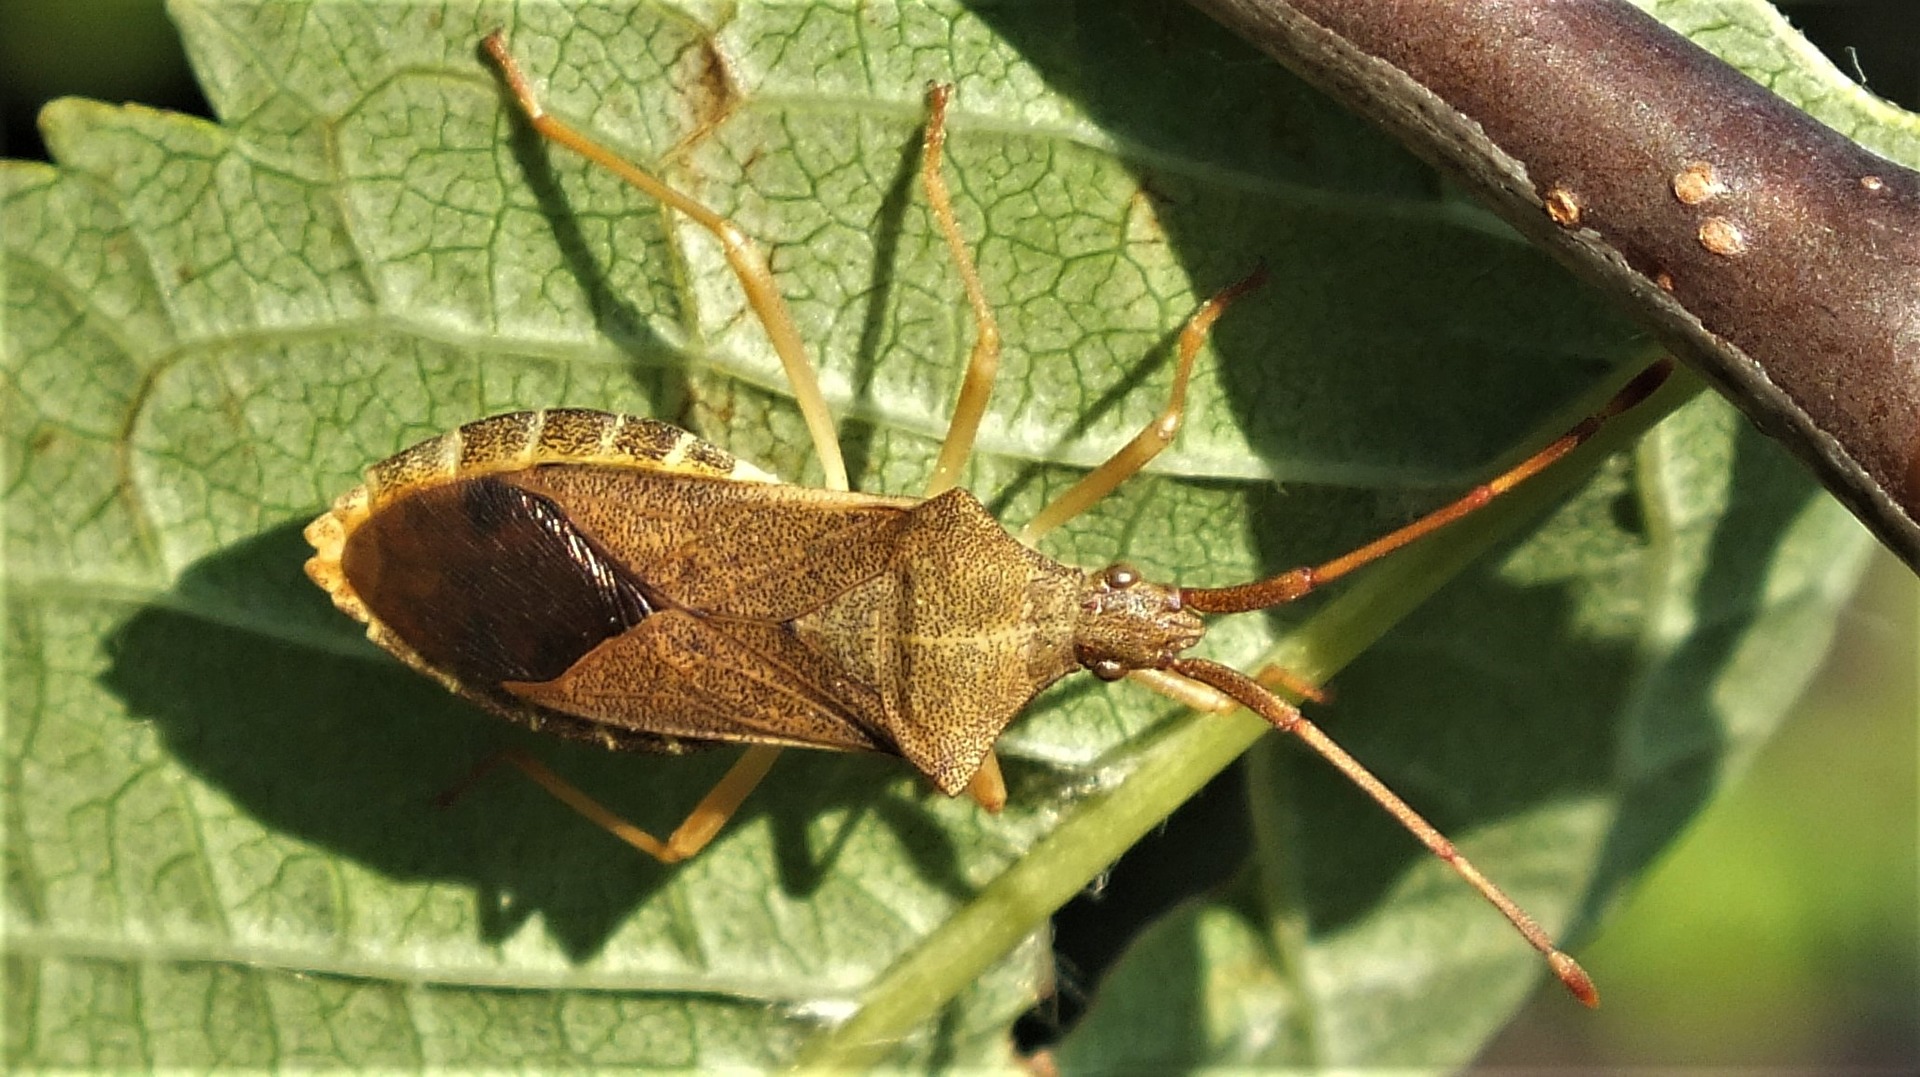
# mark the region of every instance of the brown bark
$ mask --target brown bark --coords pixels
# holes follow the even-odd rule
[[[1194,0],[1197,6],[1371,119],[1472,189],[1520,231],[1619,300],[1683,359],[1721,388],[1759,427],[1782,441],[1898,555],[1920,570],[1920,174],[1870,154],[1627,3],[1606,0]]]

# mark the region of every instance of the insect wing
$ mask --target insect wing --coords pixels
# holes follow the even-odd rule
[[[867,717],[879,706],[871,691],[835,675],[832,664],[776,624],[710,618],[680,609],[656,613],[630,630],[600,645],[558,678],[543,682],[511,682],[503,686],[509,693],[539,706],[622,728],[687,739],[858,750],[889,750],[890,742]]]

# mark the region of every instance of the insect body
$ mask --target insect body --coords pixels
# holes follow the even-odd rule
[[[477,703],[541,729],[624,748],[674,751],[726,742],[885,752],[902,756],[948,795],[964,792],[1000,734],[1040,689],[1087,663],[1158,669],[1201,637],[1200,618],[1181,607],[1177,589],[1142,583],[1121,569],[1092,574],[1051,561],[1010,537],[972,495],[957,488],[927,500],[826,491],[781,484],[691,435],[655,420],[557,408],[496,416],[433,439],[370,469],[366,481],[308,529],[317,552],[308,570],[383,646]]]
[[[786,746],[897,754],[950,796],[963,792],[993,811],[1007,796],[992,746],[1038,691],[1079,668],[1111,681],[1131,674],[1183,700],[1223,709],[1243,704],[1329,759],[1500,909],[1584,1002],[1596,999],[1587,975],[1434,829],[1294,709],[1253,678],[1185,652],[1201,639],[1201,614],[1257,610],[1291,600],[1472,511],[1570,451],[1606,417],[1645,397],[1665,374],[1656,367],[1620,392],[1606,409],[1521,464],[1449,505],[1341,558],[1232,588],[1188,588],[1146,582],[1123,563],[1091,572],[1053,562],[1027,544],[1102,498],[1173,440],[1184,412],[1184,388],[1210,325],[1258,276],[1219,292],[1180,333],[1171,399],[1155,422],[1011,536],[956,481],[980,423],[999,357],[998,329],[953,216],[940,170],[947,90],[932,89],[921,174],[934,217],[958,266],[978,331],[947,437],[923,498],[850,493],[828,410],[764,260],[733,224],[545,113],[496,33],[484,43],[535,130],[603,165],[714,233],[787,369],[830,489],[790,487],[679,429],[653,420],[569,408],[508,414],[469,424],[377,464],[306,531],[316,551],[306,570],[382,646],[471,701],[534,727],[623,749],[675,752],[727,742],[750,748],[666,841],[638,829],[526,756],[504,757],[589,818],[663,862],[691,856],[713,837]]]

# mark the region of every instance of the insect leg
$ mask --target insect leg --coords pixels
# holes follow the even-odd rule
[[[1370,796],[1448,866],[1496,907],[1535,949],[1541,953],[1566,988],[1588,1006],[1598,1006],[1598,994],[1587,974],[1572,957],[1559,950],[1541,927],[1470,862],[1442,834],[1294,708],[1234,669],[1202,659],[1175,659],[1167,668],[1173,673],[1199,681],[1226,694],[1260,715],[1278,730],[1296,736]]]
[[[1188,320],[1179,337],[1174,378],[1166,408],[1133,439],[1032,518],[1017,536],[1028,545],[1091,507],[1132,476],[1174,441],[1184,418],[1186,391],[1196,356],[1214,324],[1230,303],[1261,284],[1266,277],[1263,268],[1210,297]]]
[[[976,327],[976,336],[947,433],[924,495],[930,498],[955,486],[971,450],[996,378],[1001,352],[1000,333],[970,253],[959,230],[941,168],[945,135],[945,115],[953,89],[950,84],[929,84],[928,91],[929,112],[923,143],[922,178],[931,211],[961,276]]]
[[[1129,679],[1191,710],[1213,713],[1229,713],[1240,705],[1230,697],[1204,684],[1159,669],[1133,669],[1127,675]]]
[[[968,785],[966,793],[988,812],[997,814],[1004,808],[1007,798],[1007,789],[996,753],[990,750]]]
[[[668,865],[686,860],[707,845],[761,780],[780,753],[780,749],[758,746],[750,747],[684,819],[664,843],[617,814],[521,750],[505,750],[484,760],[467,779],[437,799],[443,805],[462,794],[473,782],[502,763],[511,764],[561,802],[632,847]]]
[[[1240,705],[1232,698],[1210,687],[1187,678],[1156,669],[1136,669],[1128,672],[1128,678],[1193,710],[1221,713],[1229,712]],[[1264,685],[1281,688],[1303,699],[1318,703],[1327,703],[1330,697],[1325,689],[1302,677],[1277,665],[1268,665],[1254,678]]]
[[[536,132],[605,168],[648,195],[682,213],[715,236],[782,363],[823,468],[826,488],[843,491],[850,488],[835,425],[802,341],[763,254],[734,222],[720,215],[547,113],[507,48],[501,31],[495,30],[481,42],[497,66],[515,102]]]
[[[1252,583],[1220,588],[1181,588],[1181,596],[1187,607],[1206,613],[1233,613],[1267,608],[1297,599],[1327,582],[1371,562],[1477,510],[1559,460],[1591,436],[1607,421],[1646,399],[1665,381],[1672,369],[1672,360],[1661,360],[1640,373],[1609,400],[1603,408],[1542,449],[1483,485],[1477,486],[1457,500],[1347,554],[1317,566],[1303,566]]]

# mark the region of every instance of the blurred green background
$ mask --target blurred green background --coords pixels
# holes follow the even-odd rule
[[[1482,1067],[1689,1065],[1920,1070],[1920,648],[1920,582],[1889,556],[1880,557],[1851,607],[1825,671],[1793,721],[1731,794],[1712,806],[1580,956],[1607,992],[1606,1008],[1590,1015],[1548,991],[1488,1049]],[[43,157],[32,117],[48,99],[67,94],[205,112],[159,0],[15,0],[0,6],[0,126],[7,157]],[[1872,90],[1920,110],[1920,5],[1908,0],[1783,4],[1790,17],[1846,71],[1865,75]]]
[[[1593,941],[1575,950],[1605,992],[1603,1009],[1590,1014],[1545,990],[1482,1056],[1482,1067],[1686,1065],[1920,1071],[1920,782],[1920,581],[1889,554],[1881,552],[1849,607],[1823,672],[1787,725],[1728,795],[1712,804]]]

